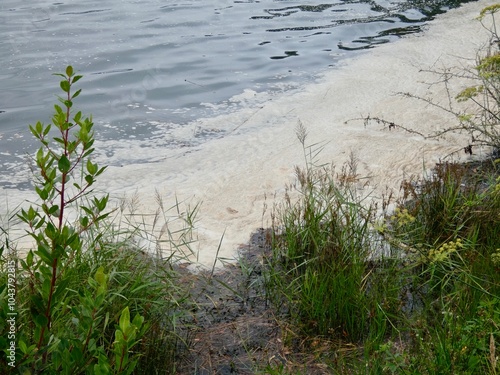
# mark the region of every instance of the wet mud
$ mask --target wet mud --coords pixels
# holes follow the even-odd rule
[[[213,272],[205,271],[195,275],[191,293],[195,301],[189,337],[189,349],[179,373],[204,375],[213,374],[254,374],[264,369],[268,365],[275,367],[284,361],[283,346],[280,334],[280,329],[272,308],[266,299],[263,275],[263,256],[269,250],[268,231],[261,229],[252,234],[248,245],[240,249],[239,259],[238,263],[227,263],[224,267]]]

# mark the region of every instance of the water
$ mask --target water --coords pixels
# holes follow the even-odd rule
[[[79,86],[84,90],[77,103],[78,107],[94,115],[98,140],[139,142],[141,148],[156,147],[188,147],[224,136],[224,132],[204,129],[181,137],[175,135],[175,131],[200,118],[235,110],[250,100],[257,101],[261,92],[275,93],[299,88],[302,83],[313,79],[318,71],[333,66],[343,57],[420,30],[421,26],[435,15],[460,4],[459,0],[425,1],[295,1],[250,0],[178,1],[120,1],[116,0],[71,2],[1,0],[0,9],[0,151],[0,187],[27,188],[26,173],[15,177],[25,162],[25,155],[33,152],[35,146],[26,127],[38,121],[49,122],[55,97],[58,93],[58,79],[50,74],[62,71],[66,65],[72,64],[84,77]],[[105,151],[108,164],[151,162],[150,156],[135,153],[122,160],[111,146]]]
[[[396,41],[401,36],[419,30],[426,20],[456,4],[334,2],[312,8],[297,2],[221,3],[209,6],[204,3],[167,4],[162,2],[122,3],[86,3],[83,7],[46,3],[47,13],[30,8],[0,5],[0,32],[8,36],[0,40],[0,56],[7,56],[0,77],[0,131],[2,135],[0,154],[0,227],[8,230],[10,240],[21,250],[32,246],[22,227],[7,218],[21,206],[26,207],[36,199],[25,154],[32,155],[37,145],[29,141],[26,125],[40,119],[48,121],[59,81],[50,75],[70,63],[86,76],[78,84],[84,90],[76,105],[93,114],[97,133],[93,161],[110,166],[95,184],[94,195],[110,194],[110,207],[124,207],[126,216],[114,217],[115,222],[142,227],[140,245],[145,251],[170,252],[163,221],[174,231],[184,222],[176,219],[198,207],[191,247],[194,262],[211,268],[218,258],[230,259],[256,228],[270,226],[275,207],[285,198],[285,187],[295,182],[294,166],[304,166],[304,155],[294,130],[300,121],[308,130],[307,143],[322,146],[317,162],[341,165],[351,153],[358,167],[360,192],[378,198],[392,188],[396,195],[402,179],[422,173],[422,166],[431,166],[446,155],[463,148],[464,136],[451,136],[439,142],[372,125],[366,127],[360,117],[368,115],[394,121],[424,134],[455,124],[456,118],[422,102],[404,98],[394,93],[405,92],[447,103],[446,91],[436,83],[435,68],[471,65],[490,34],[475,18],[483,7],[493,4],[493,0],[481,0],[450,11],[425,27],[425,33]],[[471,82],[467,82],[447,82],[453,96]],[[165,217],[155,220],[160,205],[166,209]]]

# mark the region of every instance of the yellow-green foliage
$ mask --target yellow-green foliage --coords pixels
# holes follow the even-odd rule
[[[463,244],[460,238],[456,240],[444,243],[440,247],[436,249],[434,248],[429,251],[427,258],[430,263],[442,262],[447,260],[449,257],[459,249],[463,248]]]
[[[500,176],[496,179],[496,183],[492,194],[495,194],[495,196],[499,194],[500,194]]]
[[[409,209],[404,208],[402,209],[398,207],[399,208],[396,208],[393,216],[391,216],[390,220],[395,223],[398,227],[402,227],[415,221],[415,217],[410,214],[408,210]]]
[[[455,97],[457,101],[462,102],[470,99],[476,96],[484,90],[484,86],[480,85],[481,86],[474,86],[468,87],[462,91]]]
[[[494,78],[500,76],[500,54],[494,54],[494,55],[486,57],[480,60],[480,62],[476,68],[481,78],[488,79]]]
[[[496,266],[500,266],[500,248],[495,250],[497,251],[491,255],[491,259],[492,263]]]
[[[478,18],[480,20],[481,20],[488,14],[492,14],[492,15],[500,10],[500,4],[495,4],[490,6],[489,6],[482,9]]]

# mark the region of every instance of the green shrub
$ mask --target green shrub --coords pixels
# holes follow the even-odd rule
[[[52,124],[46,126],[40,122],[30,128],[31,133],[39,140],[41,146],[33,160],[36,166],[35,189],[40,202],[20,210],[18,216],[26,226],[28,235],[34,240],[34,248],[21,257],[16,255],[15,244],[8,242],[8,233],[4,231],[1,249],[0,280],[1,309],[0,314],[1,345],[0,372],[84,374],[175,373],[175,356],[181,339],[174,329],[179,309],[178,303],[184,292],[174,285],[176,275],[169,262],[154,259],[140,250],[122,234],[115,231],[106,208],[109,196],[98,197],[91,191],[95,181],[106,169],[91,160],[94,143],[93,123],[91,118],[74,111],[73,102],[82,91],[73,91],[73,85],[82,78],[68,65],[60,83],[64,95],[58,99],[62,105],[56,104]],[[3,324],[10,318],[15,318],[13,332],[9,324]]]
[[[418,372],[467,374],[484,373],[495,373],[496,360],[495,353],[500,337],[498,319],[500,312],[500,279],[495,255],[500,247],[500,196],[498,192],[498,171],[495,162],[487,161],[475,165],[451,164],[439,164],[430,177],[418,182],[405,182],[404,195],[395,214],[389,217],[385,235],[391,238],[393,243],[406,252],[409,279],[412,283],[412,298],[418,307],[407,316],[410,329],[414,338],[409,346],[408,354],[412,359],[408,366]]]

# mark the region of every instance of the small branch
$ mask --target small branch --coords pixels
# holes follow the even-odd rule
[[[350,121],[363,121],[364,123],[365,128],[373,121],[386,127],[390,130],[392,130],[398,128],[404,130],[404,131],[409,133],[418,135],[426,139],[429,137],[427,136],[422,133],[417,131],[398,124],[394,122],[390,121],[377,117],[371,117],[369,114],[367,117],[357,118],[352,119],[345,122],[346,124]]]

